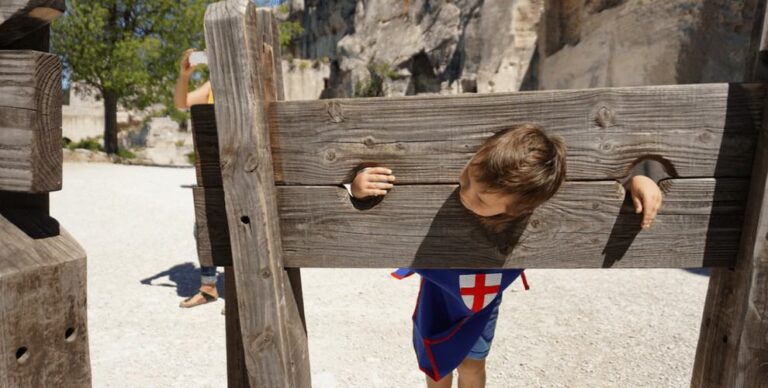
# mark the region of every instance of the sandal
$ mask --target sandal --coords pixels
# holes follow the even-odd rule
[[[182,308],[189,308],[201,305],[215,301],[218,299],[218,296],[201,290],[198,293],[188,298],[181,302],[179,306]]]

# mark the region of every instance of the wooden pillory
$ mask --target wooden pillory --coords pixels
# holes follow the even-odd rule
[[[259,9],[246,0],[221,2],[209,6],[204,22],[216,104],[192,107],[199,186],[195,198],[202,261],[227,267],[227,296],[235,298],[226,304],[229,386],[274,387],[310,387],[310,375],[306,333],[301,302],[299,267],[392,268],[402,266],[426,268],[485,267],[520,268],[671,268],[716,267],[711,278],[692,381],[694,387],[757,387],[768,381],[768,245],[768,220],[765,185],[768,172],[768,144],[763,117],[767,102],[766,84],[714,84],[447,96],[432,96],[284,102],[283,97],[276,23],[270,11]],[[506,235],[487,237],[456,199],[458,174],[480,144],[493,133],[519,122],[535,122],[565,139],[568,147],[568,180],[559,193]],[[664,205],[651,230],[639,231],[640,219],[625,201],[625,192],[616,180],[626,175],[634,162],[650,158],[662,161],[673,178],[663,181]],[[365,162],[378,162],[395,170],[399,185],[380,203],[372,207],[353,203],[341,184],[350,181],[355,168]]]
[[[82,248],[49,214],[49,192],[60,190],[62,185],[61,82],[61,65],[57,56],[49,53],[49,22],[64,11],[65,1],[17,0],[0,0],[0,387],[87,387],[91,385],[86,314],[86,255]]]

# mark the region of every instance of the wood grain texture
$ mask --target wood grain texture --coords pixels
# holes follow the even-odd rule
[[[747,204],[746,217],[736,263],[732,269],[716,269],[712,272],[705,304],[691,383],[692,388],[739,387],[768,387],[768,240],[768,158],[768,127],[764,122],[757,141]],[[757,15],[751,39],[750,52],[745,71],[745,80],[768,82],[768,57],[764,46],[768,39],[768,30],[766,26],[766,1],[760,0],[757,6]],[[764,107],[764,115],[768,115],[768,103]]]
[[[0,334],[0,387],[91,387],[86,312],[86,259],[84,251],[64,229],[53,219],[38,211],[20,210],[4,210],[0,218]],[[17,360],[23,348],[27,351]]]
[[[279,65],[279,52],[273,52],[277,38],[276,24],[270,11],[257,9],[249,0],[216,3],[208,7],[205,18],[206,41],[209,53],[212,85],[216,96],[215,106],[222,174],[238,297],[238,306],[248,375],[251,387],[310,387],[310,375],[307,342],[298,307],[283,267],[280,232],[270,151],[270,136],[265,107],[281,95],[276,89],[281,83],[275,73]]]
[[[32,51],[0,51],[0,190],[38,193],[60,190],[62,177],[61,118],[62,93],[61,88],[61,65],[56,55]]]
[[[560,193],[507,233],[489,236],[478,223],[459,203],[455,185],[396,186],[380,204],[368,210],[357,210],[344,189],[321,187],[279,187],[279,200],[286,266],[307,267],[360,267],[469,268],[492,267],[519,268],[692,267],[733,265],[743,218],[745,179],[729,179],[722,182],[714,193],[715,179],[683,179],[667,183],[668,190],[663,207],[650,231],[639,231],[640,217],[632,212],[628,204],[620,211],[624,199],[619,184],[612,182],[567,182]]]
[[[50,22],[61,15],[66,9],[64,0],[0,0],[0,47],[8,46]]]
[[[768,197],[766,182],[768,178],[768,138],[762,136],[758,146],[746,213],[747,217],[734,269],[718,269],[711,274],[692,378],[692,387],[765,387],[768,382],[768,268]]]
[[[675,179],[662,182],[666,194],[661,212],[650,231],[638,231],[639,219],[623,201],[619,186],[614,182],[570,182],[549,202],[536,211],[531,218],[503,236],[488,236],[455,199],[455,185],[416,185],[398,186],[379,204],[368,210],[358,210],[343,188],[323,187],[281,186],[277,188],[285,267],[342,267],[390,268],[399,266],[428,267],[507,267],[511,268],[666,267],[680,268],[733,265],[739,239],[748,183],[747,179]],[[517,245],[505,254],[496,248],[519,237]],[[222,198],[221,189],[213,188],[207,198]],[[214,208],[223,206],[222,199],[207,204]],[[210,224],[222,223],[209,219]]]
[[[224,199],[224,190],[220,187],[208,188],[194,187],[193,194],[195,211],[196,233],[196,243],[199,262],[201,266],[232,266],[232,259],[228,225]]]
[[[353,169],[363,162],[377,162],[392,168],[401,183],[457,183],[460,171],[485,139],[492,134],[517,123],[532,122],[540,124],[551,134],[563,137],[568,148],[568,180],[614,179],[623,177],[637,158],[650,156],[667,159],[673,166],[676,177],[742,177],[749,176],[752,153],[765,97],[765,85],[708,84],[702,85],[636,87],[562,91],[549,91],[451,96],[430,96],[278,102],[270,105],[270,121],[273,132],[273,151],[276,179],[279,183],[302,185],[340,184],[349,178]]]
[[[219,154],[219,147],[216,124],[214,104],[202,104],[190,106],[193,139],[194,149],[196,158],[195,162],[197,185],[205,187],[222,187],[221,168]]]
[[[226,322],[225,330],[226,334],[227,360],[227,388],[250,388],[246,367],[243,341],[239,317],[237,292],[236,285],[236,280],[233,268],[230,266],[224,268],[225,274],[225,296],[227,303],[225,304]]]

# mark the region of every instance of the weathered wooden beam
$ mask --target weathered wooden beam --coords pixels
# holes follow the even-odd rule
[[[621,211],[624,196],[617,182],[568,182],[560,193],[507,233],[489,236],[458,201],[456,185],[404,186],[393,189],[382,202],[368,210],[358,210],[350,201],[345,189],[321,187],[282,187],[278,190],[284,253],[286,266],[309,267],[369,267],[460,268],[501,267],[510,268],[691,267],[732,266],[737,248],[743,214],[745,180],[727,180],[718,185],[711,179],[672,181],[664,206],[650,231],[639,230],[640,218],[628,205]]]
[[[236,287],[236,280],[233,268],[230,266],[225,268],[225,297],[227,302],[225,305],[226,320],[225,325],[227,356],[227,388],[250,388],[246,367],[244,350],[239,317],[237,292]]]
[[[224,190],[220,187],[214,188],[194,187],[193,193],[195,212],[197,250],[200,266],[232,266],[232,259],[228,225],[224,199]]]
[[[712,272],[705,304],[691,386],[696,388],[735,387],[762,387],[768,380],[768,301],[766,294],[768,287],[768,188],[765,183],[768,177],[768,139],[762,139],[758,145],[746,212],[747,216],[736,262],[732,269],[719,269]]]
[[[62,177],[61,118],[61,65],[56,55],[32,51],[0,51],[0,123],[0,190],[38,193],[60,190]]]
[[[27,35],[44,26],[60,16],[66,10],[65,0],[0,0],[0,47],[8,46]]]
[[[205,187],[222,187],[222,182],[218,140],[217,133],[215,111],[213,104],[202,104],[190,106],[193,139],[195,155],[195,161],[197,185]]]
[[[310,387],[310,377],[307,341],[298,306],[283,266],[280,232],[270,151],[270,133],[266,113],[267,104],[280,98],[279,51],[277,23],[269,10],[258,10],[249,0],[219,2],[208,7],[205,18],[206,41],[210,59],[211,80],[216,98],[215,105],[223,182],[237,289],[239,314],[250,386],[258,387]]]
[[[745,220],[736,263],[731,269],[716,269],[712,271],[702,319],[700,334],[691,382],[691,388],[750,387],[765,387],[768,382],[768,174],[768,125],[763,122],[756,146],[752,168]],[[746,65],[745,76],[746,80],[764,82],[768,81],[768,33],[765,0],[758,0],[756,21],[750,46],[751,54]],[[764,117],[768,117],[768,104],[764,104]]]
[[[765,85],[727,84],[637,87],[456,96],[433,96],[277,102],[270,106],[273,156],[277,183],[309,185],[339,184],[350,178],[353,169],[363,162],[378,162],[392,168],[401,183],[457,183],[459,173],[477,149],[488,136],[513,124],[525,122],[539,123],[550,133],[564,137],[568,148],[568,180],[614,179],[624,176],[635,159],[651,156],[665,158],[674,166],[674,175],[680,177],[744,177],[749,175],[752,155],[766,93]]]
[[[0,324],[0,387],[89,387],[91,383],[86,312],[86,257],[84,251],[66,231],[53,219],[38,211],[22,210],[3,210],[0,218]]]
[[[345,189],[329,187],[280,186],[277,190],[285,265],[289,267],[356,267],[360,268],[427,267],[589,268],[610,267],[690,268],[733,265],[738,246],[748,183],[747,179],[672,179],[662,183],[666,192],[663,207],[652,229],[639,231],[639,218],[623,200],[621,188],[614,182],[570,182],[550,201],[537,210],[532,217],[504,235],[490,236],[483,232],[477,221],[462,208],[455,197],[456,185],[397,186],[382,202],[370,209],[359,210],[361,204],[351,202]],[[205,189],[207,198],[224,198],[221,188]],[[210,208],[223,207],[223,199],[215,199],[205,204]],[[209,225],[222,223],[208,218]]]

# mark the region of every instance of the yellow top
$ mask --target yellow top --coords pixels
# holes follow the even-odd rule
[[[214,99],[212,89],[208,91],[208,104],[212,104],[214,103]]]

